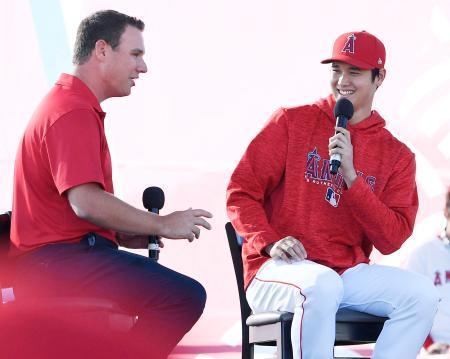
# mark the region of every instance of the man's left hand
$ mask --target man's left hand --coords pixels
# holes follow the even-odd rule
[[[341,154],[341,165],[339,170],[343,176],[347,186],[347,188],[350,188],[357,176],[353,163],[353,146],[352,146],[350,133],[347,129],[340,127],[336,127],[337,133],[329,139],[329,155],[337,154]]]

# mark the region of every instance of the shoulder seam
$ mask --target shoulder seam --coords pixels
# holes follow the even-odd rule
[[[65,116],[77,111],[81,111],[85,112],[86,111],[90,113],[95,115],[92,110],[93,109],[85,108],[76,108],[78,109],[73,109],[67,112],[65,112],[61,115],[51,124],[43,135],[41,140],[40,147],[41,148],[42,148],[42,144],[44,141],[46,137],[48,132],[56,123],[57,122]]]

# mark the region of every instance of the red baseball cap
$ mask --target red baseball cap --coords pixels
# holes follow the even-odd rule
[[[368,70],[376,68],[384,68],[386,55],[385,48],[382,42],[373,35],[365,31],[359,32],[351,32],[340,35],[334,43],[332,57],[320,62],[324,64],[334,62],[343,62],[365,70]]]

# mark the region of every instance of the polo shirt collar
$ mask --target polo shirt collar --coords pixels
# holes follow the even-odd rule
[[[66,73],[62,73],[56,83],[56,85],[61,85],[67,87],[73,91],[82,94],[86,99],[91,106],[104,118],[105,113],[102,109],[98,100],[94,94],[86,84],[81,80],[75,76]]]

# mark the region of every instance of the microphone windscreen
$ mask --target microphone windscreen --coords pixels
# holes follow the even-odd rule
[[[164,193],[162,189],[158,187],[152,186],[153,187],[149,187],[144,190],[142,199],[144,207],[148,210],[157,209],[162,209],[164,205],[165,199]]]
[[[335,118],[338,118],[339,116],[343,116],[347,118],[349,120],[353,116],[354,110],[353,104],[347,99],[346,98],[342,98],[337,101],[335,106],[334,109],[334,114]]]

